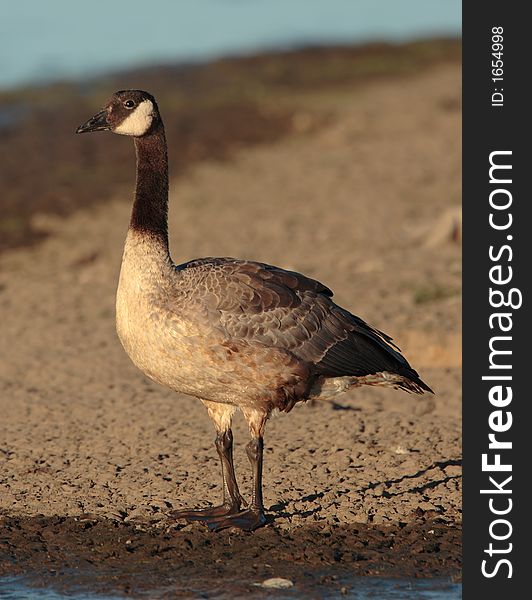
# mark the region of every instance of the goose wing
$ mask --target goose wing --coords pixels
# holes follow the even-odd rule
[[[253,346],[257,345],[285,350],[306,363],[313,365],[316,371],[325,377],[360,376],[386,371],[402,375],[414,381],[424,389],[428,389],[398,350],[388,335],[372,327],[359,318],[338,306],[332,301],[333,292],[323,284],[301,274],[262,263],[225,258],[193,261],[183,266],[183,272],[190,280],[187,287],[194,287],[195,304],[199,301],[208,315],[209,324],[217,329],[231,342]]]

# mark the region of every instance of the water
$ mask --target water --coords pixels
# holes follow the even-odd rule
[[[434,35],[459,35],[461,27],[461,0],[352,0],[216,0],[149,0],[145,2],[129,0],[91,0],[88,4],[67,0],[18,0],[14,2],[0,2],[0,89],[63,78],[77,78],[111,69],[126,68],[154,62],[204,60],[223,55],[308,44],[355,43],[373,40],[403,40]]]
[[[27,586],[22,578],[18,577],[6,577],[0,579],[0,598],[3,600],[62,600],[66,598],[73,600],[123,600],[123,596],[103,595],[92,594],[85,592],[69,592],[64,594],[48,588],[34,588]]]
[[[341,580],[340,584],[333,588],[319,587],[320,598],[327,600],[343,600],[347,599],[366,600],[458,600],[462,598],[461,585],[444,580],[430,579],[400,580],[356,577],[348,580]],[[22,578],[9,577],[0,579],[0,599],[5,600],[60,600],[67,598],[74,600],[117,600],[123,596],[95,594],[84,592],[70,591],[63,593],[47,588],[34,588],[27,586]],[[309,597],[309,589],[299,590],[296,584],[293,588],[282,590],[251,590],[242,597],[265,598],[275,598],[275,600],[300,600]],[[196,598],[207,592],[209,598],[221,600],[240,597],[229,591],[221,594],[211,593],[207,590],[197,590]],[[134,597],[156,599],[160,594],[155,590]],[[158,592],[161,593],[171,594],[172,588],[167,588]],[[340,586],[346,586],[349,590],[341,592]]]

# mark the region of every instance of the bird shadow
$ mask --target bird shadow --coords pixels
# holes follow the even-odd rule
[[[387,489],[394,485],[403,483],[405,481],[421,477],[432,470],[437,469],[443,473],[447,467],[454,466],[462,466],[462,459],[451,459],[443,461],[437,461],[421,469],[414,473],[403,475],[399,478],[382,481],[372,482],[359,490],[362,495],[381,486],[386,486],[382,493],[382,497],[389,498],[406,494],[412,494],[421,493],[429,489],[433,489],[450,481],[462,478],[461,474],[457,475],[447,475],[413,487],[405,490],[394,492]],[[308,510],[287,510],[294,501],[280,501],[269,507],[270,515],[270,522],[274,522],[278,518],[309,517],[318,513],[323,509],[320,505]],[[327,488],[322,491],[307,495],[300,498],[297,502],[314,502],[320,499],[333,488]]]
[[[348,404],[342,404],[338,402],[331,400],[312,400],[312,399],[307,402],[307,405],[311,408],[317,408],[325,403],[329,405],[332,410],[339,411],[344,411],[361,412],[362,409],[358,407],[352,406]]]
[[[447,467],[454,466],[462,466],[462,459],[450,459],[443,461],[437,461],[426,467],[412,474],[405,474],[398,478],[369,483],[366,487],[362,488],[359,492],[364,493],[373,490],[384,484],[385,488],[389,488],[395,484],[399,484],[409,479],[415,479],[427,474],[430,470],[438,469],[444,474]],[[408,489],[396,492],[390,492],[386,489],[381,493],[385,497],[390,497],[402,495],[408,493],[420,493],[446,483],[451,480],[460,479],[463,475],[449,475],[445,474],[445,476]]]

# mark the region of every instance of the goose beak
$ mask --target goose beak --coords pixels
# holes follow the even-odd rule
[[[85,123],[77,128],[76,132],[77,134],[82,133],[98,131],[109,130],[110,126],[107,119],[108,115],[108,111],[105,109],[95,115]]]

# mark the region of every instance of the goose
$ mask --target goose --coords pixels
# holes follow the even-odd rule
[[[362,385],[391,387],[418,394],[432,391],[402,355],[390,337],[333,302],[333,292],[323,284],[301,274],[264,263],[232,258],[202,258],[176,265],[170,257],[168,238],[168,161],[164,127],[156,100],[150,93],[139,90],[124,90],[116,92],[102,110],[77,129],[76,134],[106,130],[133,137],[136,151],[136,184],[132,211],[123,254],[116,301],[116,326],[119,339],[133,363],[152,380],[177,392],[196,397],[204,404],[216,430],[215,446],[222,466],[223,499],[219,506],[174,511],[175,520],[202,521],[213,531],[231,527],[251,531],[268,523],[264,505],[262,484],[264,433],[267,420],[274,410],[287,413],[299,402],[332,397]],[[239,491],[233,463],[232,417],[239,408],[249,427],[250,440],[245,449],[252,469],[251,501],[247,506]]]

